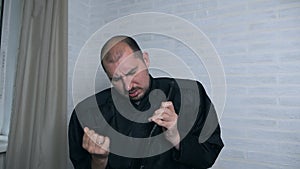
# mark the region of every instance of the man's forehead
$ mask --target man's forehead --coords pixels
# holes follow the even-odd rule
[[[120,60],[121,57],[124,56],[124,53],[127,52],[127,55],[131,55],[133,52],[131,48],[127,44],[123,42],[120,42],[118,43],[113,46],[109,48],[107,54],[103,59],[109,63],[114,63]]]
[[[114,63],[118,61],[122,56],[123,55],[125,50],[123,46],[118,46],[120,45],[116,46],[115,46],[109,50],[107,55],[106,55],[104,59],[109,63]]]
[[[111,76],[116,73],[119,74],[116,72],[121,72],[125,74],[137,68],[142,62],[142,60],[134,56],[134,54],[129,54],[131,55],[124,56],[121,58],[116,62],[109,62],[105,63],[105,66],[107,70],[107,73]]]
[[[125,42],[122,41],[126,38],[124,37],[115,37],[106,42],[102,49],[101,53],[102,57],[107,57],[106,55],[109,55],[109,52],[115,47]],[[103,59],[105,58],[101,58]]]

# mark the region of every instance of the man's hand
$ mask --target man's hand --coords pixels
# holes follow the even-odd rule
[[[175,147],[177,149],[179,149],[180,136],[177,128],[177,124],[178,116],[175,111],[174,108],[173,103],[169,101],[165,102],[162,102],[160,108],[155,111],[152,117],[149,118],[149,121],[153,121],[154,122],[158,125],[163,127],[163,129],[166,129],[165,134],[166,139],[172,143]]]
[[[84,130],[83,142],[82,144],[83,148],[87,150],[92,156],[92,168],[95,169],[103,169],[106,167],[108,158],[110,142],[110,140],[109,138],[98,134],[93,130],[91,130],[87,127],[85,127]]]

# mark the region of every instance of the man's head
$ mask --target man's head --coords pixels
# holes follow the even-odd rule
[[[142,53],[138,45],[135,40],[130,37],[124,36],[115,36],[107,41],[104,45],[101,51],[101,62],[102,66],[111,82],[120,94],[127,96],[132,100],[138,100],[142,98],[145,94],[149,88],[150,83],[150,79],[148,71],[149,63],[149,58],[147,53]]]

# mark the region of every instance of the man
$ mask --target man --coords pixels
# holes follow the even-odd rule
[[[101,60],[102,66],[111,82],[113,87],[100,92],[95,95],[88,98],[77,105],[72,114],[69,126],[69,143],[70,157],[75,169],[181,169],[189,169],[208,168],[213,165],[223,147],[223,143],[220,136],[220,129],[214,108],[204,89],[200,83],[195,81],[169,78],[154,78],[149,74],[148,69],[150,62],[147,52],[142,52],[134,39],[127,36],[115,36],[106,42],[101,51]],[[204,126],[208,116],[215,117],[215,125],[211,125],[212,132],[210,133],[208,138],[200,142],[199,138]],[[135,142],[133,147],[130,140],[121,142],[113,133],[115,131],[131,138],[148,139],[147,141]],[[98,117],[99,113],[105,119],[101,121]],[[104,124],[108,124],[113,130],[108,131],[109,127]],[[128,155],[117,154],[123,151]],[[127,151],[126,147],[130,147]]]

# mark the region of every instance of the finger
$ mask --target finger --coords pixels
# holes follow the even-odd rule
[[[170,122],[174,120],[174,117],[167,113],[163,113],[160,117],[162,121]]]
[[[88,147],[88,140],[89,138],[87,134],[89,132],[89,128],[88,127],[84,127],[84,133],[82,145],[85,149],[86,148]]]
[[[94,143],[98,144],[101,143],[102,145],[103,141],[103,136],[98,135],[94,130],[90,130],[87,126],[86,128],[85,126],[84,131],[86,134],[88,138],[89,136],[89,140],[90,138]]]
[[[162,114],[164,112],[164,108],[160,108],[158,109],[154,112],[154,116],[155,114],[156,116]]]
[[[94,130],[88,129],[86,133],[87,133],[87,135],[91,138],[94,132]]]
[[[161,107],[165,107],[166,108],[173,105],[171,101],[164,101],[166,102],[161,102]]]
[[[89,128],[88,127],[84,127],[84,131],[86,134],[89,130]]]
[[[102,148],[107,151],[109,151],[110,141],[109,137],[104,137],[104,141],[102,145]]]
[[[98,134],[96,134],[94,130],[90,130],[89,135],[88,135],[90,138],[92,142],[96,143],[97,138]]]
[[[95,153],[93,154],[97,154],[102,156],[102,158],[108,155],[109,151],[110,139],[107,137],[101,136],[103,137],[103,141],[104,141],[101,145],[97,145],[95,151]]]
[[[102,146],[105,140],[105,137],[100,135],[97,135],[97,138],[95,143],[100,146]]]
[[[88,136],[87,147],[87,151],[91,153],[94,153],[95,151],[95,146],[96,148],[95,142],[89,137],[91,136]]]
[[[176,118],[177,116],[177,114],[173,112],[171,112],[171,110],[167,108],[161,108],[157,110],[156,110],[153,116],[149,118],[149,121],[153,121],[155,119],[159,119],[165,121],[170,121]]]
[[[88,141],[88,145],[91,146],[95,146],[95,145],[97,141],[98,134],[94,132],[96,131],[92,130],[88,130],[87,133]]]
[[[87,127],[86,128],[85,126],[84,131],[89,138],[95,140],[96,139],[94,135],[95,133],[95,131],[90,129]]]
[[[171,110],[171,112],[175,112],[173,104],[171,101],[166,101],[168,102],[162,102],[161,104],[161,108],[167,108]]]
[[[171,112],[173,111],[168,108],[161,108],[163,109],[163,113],[161,114],[166,114],[172,116],[172,115],[177,113],[173,112]]]
[[[159,118],[161,114],[162,114],[164,110],[160,108],[159,110],[158,108],[150,118],[148,118],[148,121],[153,121],[155,119]]]
[[[162,127],[168,128],[167,127],[167,122],[164,121],[160,119],[154,119],[153,122],[154,122],[158,125]]]
[[[165,113],[163,114],[159,117],[158,118],[154,117],[153,116],[152,121],[160,126],[164,127],[168,129],[177,124],[177,120],[176,116],[171,116]]]
[[[168,102],[163,102],[162,101],[161,106],[158,110],[157,109],[154,113],[152,117],[148,118],[148,121],[154,121],[161,120],[166,121],[164,120],[170,121],[174,118],[178,117],[177,116],[177,115],[174,109],[173,103],[170,101],[166,101]],[[168,114],[169,116],[164,115],[164,114]]]
[[[88,144],[88,137],[86,133],[85,133],[83,137],[83,141],[82,144],[83,148],[87,148],[88,146],[87,142]]]
[[[89,153],[94,154],[106,155],[108,152],[107,153],[108,148],[107,144],[109,145],[109,143],[107,143],[106,142],[106,147],[104,146],[103,145],[105,141],[105,137],[97,134],[94,130],[90,130],[89,128],[85,127],[84,130],[83,143],[82,147],[86,149]]]

